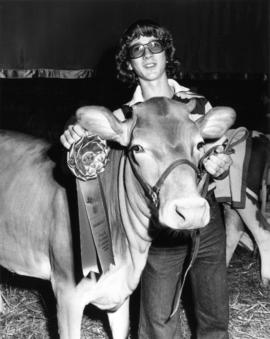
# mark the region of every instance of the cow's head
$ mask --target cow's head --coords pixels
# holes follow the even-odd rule
[[[77,111],[78,122],[91,133],[96,134],[105,139],[114,141],[128,148],[129,158],[131,163],[130,170],[137,173],[137,177],[142,178],[148,187],[154,187],[162,175],[171,165],[175,164],[164,179],[160,187],[158,217],[161,223],[175,229],[191,229],[205,226],[209,221],[209,206],[206,200],[200,196],[197,186],[198,182],[196,170],[199,160],[204,152],[204,139],[219,139],[235,121],[235,112],[227,107],[214,108],[205,116],[194,123],[189,117],[189,112],[193,109],[188,105],[164,98],[153,98],[143,103],[133,106],[133,114],[131,118],[121,122],[108,110],[102,107],[93,106],[83,107]]]

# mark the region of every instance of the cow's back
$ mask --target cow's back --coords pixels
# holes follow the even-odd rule
[[[55,164],[47,155],[50,145],[43,141],[20,134],[9,132],[0,132],[0,139],[0,217],[0,264],[10,270],[20,274],[50,279],[52,270],[58,269],[59,274],[71,274],[72,270],[71,234],[65,189],[55,181],[53,172]]]

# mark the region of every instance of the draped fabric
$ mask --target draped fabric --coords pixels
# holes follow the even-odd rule
[[[75,0],[70,1],[60,0],[51,1],[39,0],[32,1],[20,0],[0,1],[0,77],[63,77],[67,78],[86,77],[92,77],[95,69],[105,60],[109,60],[113,66],[113,58],[119,37],[128,25],[140,18],[150,18],[169,28],[173,33],[178,57],[181,61],[183,66],[183,73],[191,74],[211,74],[214,78],[225,74],[247,76],[261,75],[267,78],[270,64],[269,58],[270,18],[268,0],[93,0],[89,1]]]
[[[75,79],[90,78],[92,77],[94,72],[93,69],[78,69],[74,70],[70,69],[69,70],[55,69],[49,69],[40,68],[36,69],[0,69],[0,78],[48,78],[71,79]]]

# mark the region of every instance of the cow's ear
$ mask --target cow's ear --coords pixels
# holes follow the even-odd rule
[[[105,140],[109,140],[117,142],[125,147],[129,144],[131,133],[135,123],[134,119],[129,119],[122,122],[115,117],[111,111],[106,108],[102,106],[85,106],[78,109],[76,113],[77,120],[80,125],[87,130],[92,134],[98,135]]]
[[[234,124],[236,117],[236,112],[232,108],[223,106],[213,107],[206,115],[196,121],[197,126],[198,125],[202,135],[206,139],[212,139],[219,138],[224,135],[227,130]]]

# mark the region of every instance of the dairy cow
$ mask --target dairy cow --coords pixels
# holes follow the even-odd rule
[[[104,169],[111,172],[109,182],[104,185],[105,194],[110,196],[113,192],[111,185],[117,183],[117,196],[111,196],[109,200],[119,202],[118,210],[124,225],[110,229],[111,233],[114,263],[106,273],[76,276],[76,248],[74,238],[76,231],[73,224],[73,212],[78,208],[73,203],[66,184],[57,173],[57,164],[50,158],[49,145],[42,141],[25,135],[2,131],[0,135],[0,265],[18,274],[50,280],[56,298],[59,333],[61,339],[80,339],[80,328],[84,307],[89,303],[107,311],[113,338],[127,338],[129,324],[128,313],[129,297],[136,287],[145,264],[151,240],[149,229],[153,211],[161,226],[165,225],[176,230],[190,230],[203,227],[209,222],[209,206],[206,200],[200,196],[197,186],[196,167],[203,151],[204,138],[220,138],[234,122],[235,112],[228,108],[214,108],[196,124],[190,120],[188,106],[165,98],[155,98],[134,106],[132,117],[122,123],[105,108],[94,106],[80,108],[77,113],[78,122],[92,134],[96,134],[118,146],[114,152],[122,151],[118,170]],[[163,181],[158,193],[158,204],[152,201],[144,186],[151,191],[163,173]],[[145,185],[141,185],[138,180],[138,176],[143,179]]]
[[[267,137],[263,134],[256,131],[250,131],[250,136],[248,142],[250,149],[249,162],[246,169],[247,172],[245,188],[243,192],[245,196],[245,204],[239,208],[228,203],[224,203],[225,218],[227,239],[227,246],[226,250],[227,262],[228,266],[239,242],[243,242],[247,246],[252,249],[254,241],[258,247],[261,260],[261,277],[263,285],[268,285],[270,281],[270,224],[261,208],[261,204],[265,205],[266,196],[263,197],[263,201],[261,201],[261,190],[265,189],[266,182],[270,165],[270,143]]]

